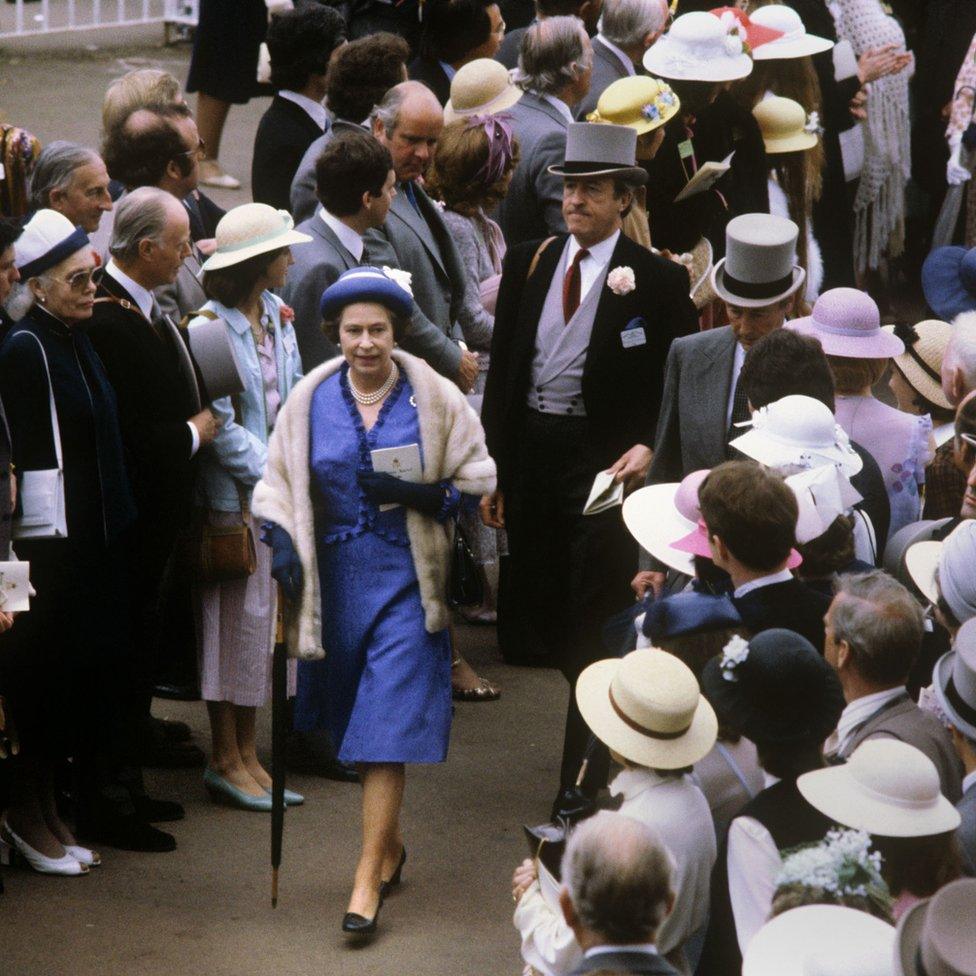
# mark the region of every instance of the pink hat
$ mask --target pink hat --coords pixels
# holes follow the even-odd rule
[[[696,529],[680,539],[671,543],[671,548],[697,556],[712,559],[712,553],[709,541],[707,527],[703,519],[699,518]],[[792,570],[798,567],[802,562],[802,557],[796,549],[791,549],[787,563],[787,568]]]
[[[827,355],[852,358],[882,359],[904,354],[904,343],[894,335],[881,329],[879,307],[868,294],[857,289],[842,287],[826,291],[816,300],[811,316],[787,322],[787,327],[818,339]]]

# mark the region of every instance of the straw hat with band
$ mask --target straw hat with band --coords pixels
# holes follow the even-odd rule
[[[855,358],[881,359],[901,355],[905,350],[903,341],[892,333],[882,330],[878,306],[867,293],[853,288],[839,287],[824,292],[815,302],[810,316],[794,319],[787,323],[787,327],[801,334],[817,338],[827,356]]]
[[[757,9],[751,13],[751,23],[780,32],[780,36],[752,51],[753,60],[791,59],[815,55],[829,50],[834,47],[834,42],[825,38],[806,33],[803,23],[798,13],[790,7],[783,4],[771,4]]]
[[[771,214],[754,213],[740,215],[728,222],[726,229],[726,256],[715,264],[711,277],[712,285],[719,298],[733,305],[752,308],[766,307],[786,299],[797,291],[805,279],[805,270],[796,263],[796,247],[799,229],[793,221]]]
[[[955,830],[962,819],[953,804],[941,794],[939,775],[933,762],[918,749],[901,740],[879,738],[865,740],[844,764],[816,770],[801,775],[797,781],[798,789],[809,803],[832,820],[842,825],[884,837],[918,837],[935,835]]]
[[[587,121],[593,123],[607,123],[631,127],[639,136],[657,129],[676,115],[680,108],[680,100],[667,83],[644,75],[636,75],[616,80],[604,90],[600,97],[595,110],[587,115]]]
[[[976,879],[961,878],[944,886],[934,895],[911,906],[899,920],[897,926],[894,976],[976,976],[976,926],[974,920],[973,907],[976,903]]]
[[[959,630],[952,650],[943,655],[936,663],[933,675],[933,687],[940,706],[953,725],[967,738],[976,742],[976,619],[969,619]]]
[[[330,286],[324,291],[320,301],[320,312],[323,319],[336,317],[347,305],[359,302],[373,302],[380,304],[407,319],[413,314],[414,304],[411,294],[386,271],[371,266],[364,266],[347,270]]]
[[[648,172],[636,164],[636,131],[628,126],[609,124],[594,125],[576,122],[568,125],[564,164],[548,166],[548,173],[563,177],[589,177],[618,176],[640,186],[647,182]]]
[[[704,12],[692,11],[676,18],[668,32],[644,53],[643,64],[649,74],[672,80],[699,81],[717,83],[745,78],[752,70],[752,60],[745,51],[742,38],[737,31],[732,31],[718,18]]]
[[[813,148],[819,143],[818,124],[816,119],[808,116],[803,107],[798,103],[790,99],[777,96],[771,96],[762,100],[752,111],[761,131],[766,152],[769,155],[805,151]]]
[[[695,764],[713,748],[717,734],[717,719],[711,706],[702,696],[696,679],[690,668],[675,656],[655,648],[635,650],[624,657],[598,661],[586,668],[577,679],[575,694],[580,711],[591,731],[612,750],[636,765],[661,769],[678,769]]]
[[[907,324],[887,325],[882,327],[883,331],[891,333],[903,342],[906,351],[894,357],[894,363],[907,382],[927,401],[945,410],[952,410],[953,406],[944,393],[941,380],[941,366],[945,351],[952,333],[951,324],[940,320],[931,319],[922,321],[914,325]]]
[[[451,96],[444,108],[445,125],[473,115],[484,115],[500,113],[516,104],[522,96],[522,90],[512,83],[509,72],[503,65],[493,59],[481,58],[469,62],[458,69],[451,82],[450,90]]]
[[[811,904],[793,908],[769,920],[752,938],[743,957],[742,976],[890,976],[891,961],[896,939],[895,928],[865,911],[837,905]]]
[[[33,215],[14,244],[14,263],[23,281],[39,276],[90,244],[89,236],[81,227],[77,227],[61,213],[48,209],[40,209]]]
[[[236,207],[223,216],[216,227],[216,251],[203,263],[200,274],[233,266],[258,255],[293,245],[313,241],[310,236],[294,229],[294,221],[287,211],[275,209],[263,203],[251,203]]]

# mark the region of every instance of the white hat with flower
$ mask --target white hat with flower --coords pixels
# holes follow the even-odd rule
[[[748,76],[752,70],[752,60],[746,52],[746,46],[740,26],[734,19],[723,20],[708,13],[694,11],[677,17],[669,31],[645,52],[643,60],[644,67],[651,75],[672,80],[719,82],[736,80]]]

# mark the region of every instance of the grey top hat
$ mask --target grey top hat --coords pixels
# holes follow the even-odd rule
[[[245,387],[244,375],[227,331],[228,327],[222,318],[210,319],[202,317],[189,325],[187,333],[189,347],[203,388],[200,393],[207,402],[241,393]]]
[[[945,885],[933,896],[914,905],[899,919],[897,928],[894,976],[974,976],[976,972],[976,926],[972,925],[974,900],[976,900],[976,879],[962,878]]]
[[[570,123],[568,127],[564,164],[560,166],[549,166],[549,172],[558,176],[569,177],[621,176],[632,182],[643,184],[647,179],[647,172],[636,164],[636,131],[628,126],[599,123]]]
[[[802,285],[806,272],[796,264],[796,247],[799,229],[792,220],[769,214],[755,213],[739,215],[729,222],[726,229],[726,257],[715,264],[712,274],[712,285],[717,295],[726,302],[739,306],[756,308],[771,305],[793,294]]]
[[[953,650],[944,655],[936,664],[933,676],[933,688],[940,706],[953,725],[967,738],[976,741],[976,617],[963,624],[957,635]]]

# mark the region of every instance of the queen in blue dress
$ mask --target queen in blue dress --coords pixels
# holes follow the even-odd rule
[[[488,455],[480,422],[459,389],[418,359],[394,348],[414,309],[410,293],[389,275],[372,267],[347,272],[323,294],[321,309],[327,334],[340,345],[342,356],[316,368],[295,387],[279,416],[269,447],[267,469],[254,494],[253,509],[266,523],[266,538],[273,547],[273,573],[286,594],[289,652],[301,659],[294,723],[299,730],[328,729],[341,760],[357,764],[363,780],[364,843],[342,930],[355,935],[372,934],[384,893],[398,881],[405,854],[399,819],[407,763],[437,763],[446,759],[451,719],[451,653],[446,596],[452,522],[465,496],[481,496],[495,485],[495,465]],[[373,469],[383,449],[402,449],[403,478]]]

